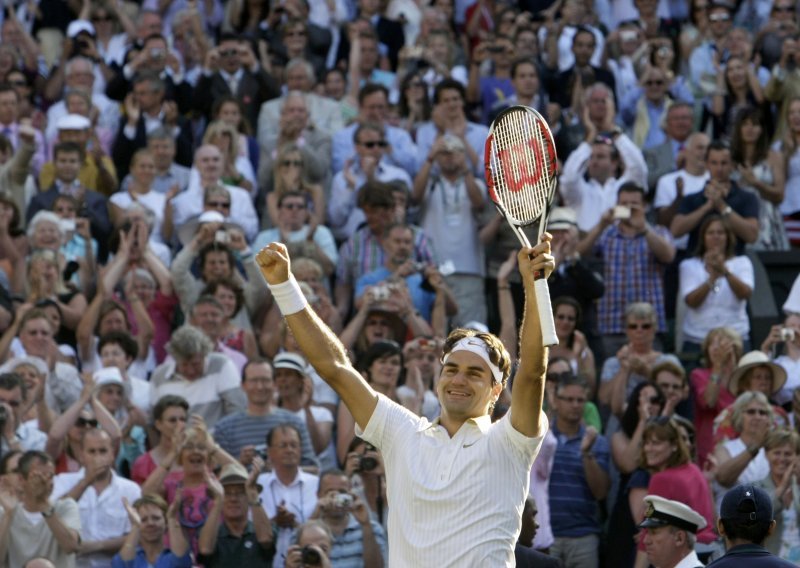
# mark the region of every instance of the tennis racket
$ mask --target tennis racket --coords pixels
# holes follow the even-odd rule
[[[538,242],[545,228],[548,209],[553,199],[557,178],[557,158],[553,136],[544,118],[535,110],[525,106],[517,105],[502,111],[491,124],[485,145],[485,175],[490,196],[496,207],[512,228],[523,246],[530,247],[530,243],[522,228],[529,225],[539,219]],[[543,273],[534,273],[535,289],[544,346],[558,345],[548,286]]]

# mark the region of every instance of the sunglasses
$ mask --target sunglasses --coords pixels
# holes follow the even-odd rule
[[[23,80],[13,80],[7,82],[13,87],[28,87],[27,81]]]
[[[286,167],[292,166],[295,167],[301,167],[303,166],[303,162],[299,160],[285,160],[281,161],[281,166]]]
[[[585,404],[587,401],[587,399],[583,397],[567,397],[559,395],[556,397],[561,401],[570,404]]]
[[[774,6],[772,9],[773,12],[785,12],[789,13],[795,11],[795,8],[792,6]]]
[[[661,80],[647,80],[649,81],[645,81],[644,85],[647,86],[663,86],[665,81]]]
[[[0,400],[0,403],[3,403],[7,405],[12,408],[17,408],[21,405],[21,401],[19,400]]]
[[[552,382],[559,383],[562,379],[567,378],[572,376],[572,373],[569,371],[565,371],[560,373],[548,373],[546,376],[546,381]]]
[[[305,204],[293,203],[289,203],[287,204],[283,204],[281,207],[288,210],[302,210],[306,209],[306,205]]]
[[[360,142],[359,144],[369,149],[376,148],[374,147],[386,148],[389,144],[384,140],[379,141],[374,141]]]
[[[80,417],[75,421],[75,426],[83,428],[88,427],[93,428],[97,428],[99,423],[97,419],[87,419]]]
[[[210,201],[205,204],[209,207],[216,208],[230,208],[231,204],[230,202],[212,201]]]
[[[650,323],[646,323],[638,324],[634,323],[631,323],[627,324],[627,329],[630,330],[635,330],[639,329],[644,330],[648,330],[652,328],[654,324]]]
[[[764,409],[747,409],[743,412],[747,415],[752,416],[758,415],[759,416],[765,416],[763,417],[769,416],[769,411],[768,411]]]

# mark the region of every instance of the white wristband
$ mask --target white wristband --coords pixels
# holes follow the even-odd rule
[[[293,275],[291,275],[288,281],[275,285],[267,284],[281,312],[285,317],[302,311],[308,306],[308,302]]]

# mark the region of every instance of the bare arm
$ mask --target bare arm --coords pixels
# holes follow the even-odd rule
[[[731,457],[730,453],[723,446],[718,446],[714,452],[718,465],[716,471],[716,481],[724,487],[728,488],[733,486],[743,471],[744,471],[755,456],[747,449],[735,457]]]
[[[630,440],[622,431],[614,432],[611,441],[612,456],[617,467],[621,473],[626,474],[633,472],[638,466],[643,432],[647,421],[641,418]]]
[[[544,387],[549,347],[544,345],[534,284],[534,274],[543,273],[546,279],[554,268],[554,260],[550,253],[550,234],[544,233],[541,242],[531,249],[523,248],[518,254],[517,260],[525,291],[525,309],[520,334],[520,344],[519,353],[523,355],[520,360],[512,392],[511,415],[511,424],[518,431],[529,438],[543,435],[539,427],[544,397]]]
[[[686,214],[676,214],[671,223],[670,230],[675,238],[680,237],[689,233],[697,227],[704,216],[713,209],[713,203],[708,199],[703,205],[690,213]]]
[[[353,414],[355,421],[361,428],[365,428],[377,405],[377,394],[351,364],[344,346],[335,335],[306,303],[302,310],[285,316],[291,330],[302,351],[308,356],[308,360],[319,374],[337,393]],[[264,279],[273,286],[284,284],[289,280],[289,258],[284,244],[273,243],[258,253],[257,259]],[[302,294],[299,290],[295,289],[294,294]]]

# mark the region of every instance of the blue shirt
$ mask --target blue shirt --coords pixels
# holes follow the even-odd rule
[[[154,568],[192,568],[192,560],[189,550],[182,556],[178,557],[169,550],[165,548],[152,566]],[[114,556],[111,564],[112,568],[148,568],[151,566],[148,562],[145,552],[141,546],[137,547],[135,558],[129,561],[122,560],[119,553]]]
[[[430,322],[432,309],[436,297],[435,293],[429,291],[422,288],[423,277],[418,271],[404,278],[414,307],[426,321]],[[393,274],[385,267],[381,267],[376,270],[363,275],[356,281],[355,298],[357,299],[362,295],[366,287],[376,285],[390,278]]]
[[[390,163],[404,169],[412,178],[417,170],[417,148],[408,132],[400,128],[385,125],[385,137],[390,146],[386,158]],[[336,173],[342,170],[346,160],[355,157],[354,134],[358,124],[353,124],[336,132],[332,138],[332,172]]]
[[[580,448],[585,429],[582,424],[577,434],[573,437],[560,433],[554,420],[551,429],[558,442],[550,477],[549,490],[551,528],[555,537],[580,537],[601,532],[598,516],[598,506],[586,480]],[[592,447],[591,452],[599,466],[608,474],[609,468],[609,444],[604,436],[598,435]]]

